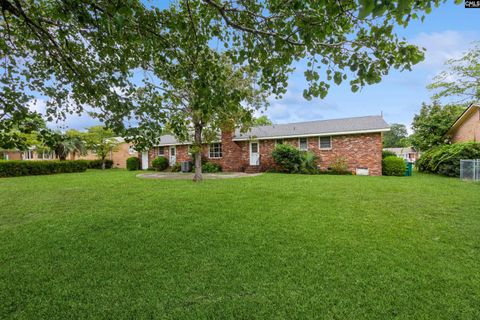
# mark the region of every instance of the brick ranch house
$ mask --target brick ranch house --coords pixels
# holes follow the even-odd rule
[[[350,171],[354,172],[360,168],[368,168],[369,175],[382,175],[382,133],[389,130],[389,126],[380,115],[360,117],[283,124],[253,127],[249,132],[241,133],[238,129],[234,132],[222,132],[219,141],[203,146],[201,155],[210,162],[219,163],[225,172],[250,172],[265,171],[273,166],[272,152],[277,144],[288,143],[302,150],[313,152],[318,156],[320,169],[327,170],[334,161],[340,158],[346,159]],[[159,145],[141,154],[143,169],[150,167],[153,159],[159,156],[163,156],[169,159],[170,165],[185,161],[193,161],[188,151],[190,142],[183,143],[179,141],[172,135],[165,135],[161,137]]]

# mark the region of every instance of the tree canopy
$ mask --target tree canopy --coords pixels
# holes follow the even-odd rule
[[[407,141],[408,133],[405,125],[396,123],[394,123],[390,125],[390,131],[384,133],[383,138],[383,147],[385,148],[402,147],[406,147],[407,145]]]
[[[447,70],[443,71],[434,78],[432,83],[427,87],[434,92],[433,99],[452,98],[455,103],[468,103],[480,101],[480,42],[477,42],[471,49],[464,53],[462,57],[458,59],[451,59],[446,62]]]
[[[305,98],[325,97],[331,85],[348,81],[353,92],[365,85],[377,83],[392,69],[408,70],[423,59],[423,50],[398,38],[393,29],[395,25],[407,26],[411,20],[420,19],[445,0],[408,1],[404,0],[381,1],[369,0],[342,2],[307,0],[263,0],[241,1],[211,0],[179,0],[164,8],[146,6],[139,0],[53,1],[37,0],[25,1],[3,0],[0,18],[0,69],[4,70],[0,76],[0,119],[22,119],[29,112],[25,105],[36,96],[47,97],[46,112],[47,120],[59,119],[70,113],[90,112],[118,134],[133,140],[141,147],[152,146],[165,125],[182,138],[200,123],[203,128],[219,129],[218,125],[228,123],[239,127],[251,124],[252,113],[260,100],[253,101],[251,92],[257,92],[260,99],[268,94],[279,97],[286,92],[289,74],[294,70],[295,62],[305,62],[304,74],[308,84],[304,91]],[[235,88],[235,83],[243,83],[241,91]]]
[[[412,144],[417,150],[426,151],[435,146],[441,145],[449,142],[449,137],[445,135],[453,123],[464,110],[464,107],[460,106],[450,105],[442,106],[436,101],[429,105],[424,103],[423,103],[419,114],[416,114],[412,123],[412,128],[415,132],[409,137]]]
[[[273,124],[271,120],[265,115],[261,115],[263,116],[258,117],[253,120],[253,125],[258,126],[271,125]]]

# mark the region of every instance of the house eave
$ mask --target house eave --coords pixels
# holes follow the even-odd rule
[[[463,121],[476,111],[476,109],[480,109],[480,104],[476,103],[472,103],[457,119],[452,125],[447,132],[448,135],[451,135],[458,127],[462,125]]]
[[[232,141],[239,141],[260,140],[283,139],[295,138],[312,137],[330,136],[347,135],[361,134],[372,133],[377,133],[390,131],[390,128],[384,128],[382,129],[363,130],[351,131],[334,132],[324,133],[312,133],[308,134],[288,135],[271,136],[265,137],[259,137],[251,136],[239,138],[233,138]]]

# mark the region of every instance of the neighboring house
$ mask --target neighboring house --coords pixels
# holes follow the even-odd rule
[[[53,152],[39,152],[33,147],[26,151],[15,151],[17,150],[0,151],[0,157],[6,160],[29,160],[33,161],[40,160],[55,160],[56,158]],[[126,168],[126,160],[130,157],[134,157],[139,156],[138,152],[134,150],[133,145],[129,143],[124,142],[123,138],[117,138],[121,142],[118,147],[117,151],[111,151],[107,159],[112,160],[113,162],[113,167],[120,168]],[[86,155],[80,155],[70,154],[66,159],[73,160],[94,160],[99,159],[97,155],[89,151]]]
[[[412,147],[404,147],[402,148],[384,148],[383,150],[392,152],[396,154],[398,158],[399,157],[409,162],[416,162],[416,161],[420,156],[418,152]]]
[[[390,128],[380,115],[362,117],[284,124],[253,127],[248,133],[240,133],[239,129],[234,132],[223,132],[216,142],[202,146],[202,156],[209,161],[220,164],[225,172],[240,171],[252,172],[265,171],[273,166],[272,152],[277,144],[288,143],[302,150],[314,152],[319,158],[320,169],[327,170],[336,159],[345,159],[348,163],[349,169],[353,172],[359,168],[369,168],[369,175],[381,175],[382,134]],[[171,165],[179,162],[192,160],[188,150],[190,142],[181,143],[172,135],[161,136],[160,145],[142,154],[143,169],[150,165],[153,159],[158,156],[166,157]]]
[[[116,138],[120,143],[114,152],[112,150],[106,158],[113,161],[113,167],[118,168],[126,168],[126,162],[129,157],[138,157],[139,153],[135,150],[133,144],[125,142],[123,138]],[[89,150],[86,155],[70,155],[69,160],[95,160],[100,158],[94,153]]]
[[[462,142],[466,142],[471,141],[480,142],[480,103],[474,103],[469,106],[452,125],[447,133],[450,136],[453,143]]]

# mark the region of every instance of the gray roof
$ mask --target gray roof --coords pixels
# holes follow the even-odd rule
[[[308,136],[333,135],[365,132],[388,131],[390,126],[384,120],[382,116],[366,116],[362,117],[358,117],[304,122],[253,127],[250,131],[241,134],[239,130],[236,130],[234,140],[246,140],[253,138],[263,139],[302,136]]]
[[[248,132],[242,133],[237,128],[233,140],[268,139],[292,137],[315,136],[328,135],[351,134],[366,132],[374,132],[389,131],[389,126],[384,120],[382,116],[365,116],[363,117],[357,117],[338,119],[322,120],[283,124],[277,124],[265,126],[259,126],[251,128]],[[159,146],[167,145],[182,144],[178,139],[171,135],[163,135],[160,139]],[[189,144],[187,142],[183,144]]]

